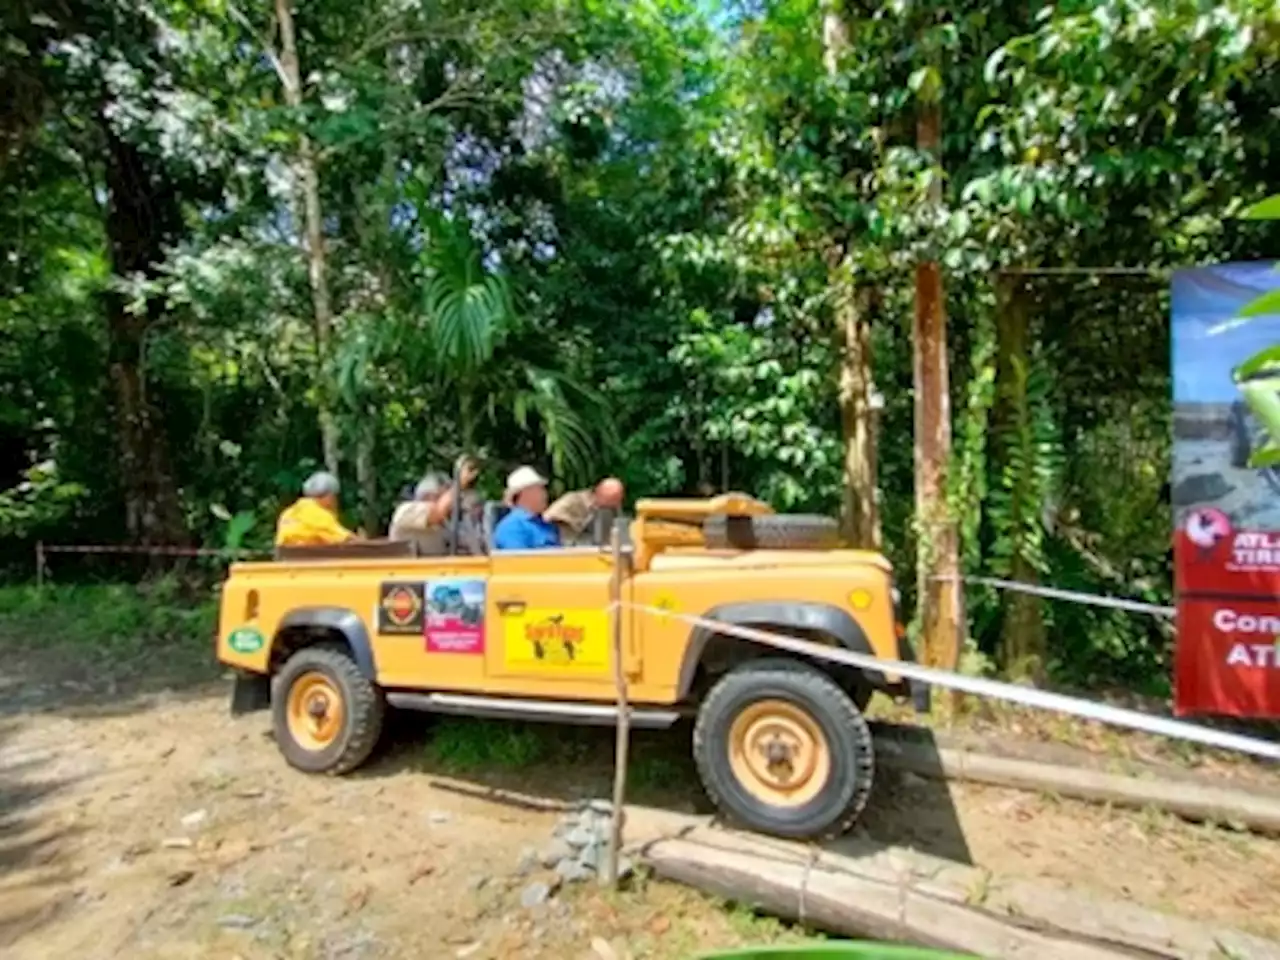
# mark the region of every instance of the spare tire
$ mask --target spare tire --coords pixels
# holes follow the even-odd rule
[[[840,546],[841,542],[837,521],[818,515],[784,514],[780,515],[744,516],[715,515],[705,518],[703,532],[708,547],[715,548],[754,549],[828,549]]]

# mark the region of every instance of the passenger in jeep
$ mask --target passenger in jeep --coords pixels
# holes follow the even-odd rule
[[[430,473],[421,480],[414,491],[414,499],[400,504],[394,512],[388,534],[390,540],[415,542],[420,556],[444,556],[448,551],[448,530],[454,499],[458,492],[446,477],[438,473]],[[467,458],[459,466],[459,480],[464,496],[478,477],[478,466]]]
[[[561,545],[559,528],[542,516],[548,505],[547,482],[533,467],[521,466],[510,474],[507,481],[505,497],[512,509],[496,525],[491,542],[494,550],[527,550],[557,547]]]
[[[322,470],[311,475],[304,484],[301,498],[283,511],[278,519],[275,542],[276,547],[313,546],[337,544],[357,540],[358,535],[344,527],[337,516],[339,502],[340,484],[336,477]]]
[[[569,492],[557,499],[544,513],[544,518],[559,527],[561,543],[566,546],[590,542],[596,516],[602,510],[619,510],[623,503],[625,490],[621,480],[609,477],[602,480],[593,488]]]

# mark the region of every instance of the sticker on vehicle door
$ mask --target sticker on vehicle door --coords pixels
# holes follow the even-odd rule
[[[423,611],[424,607],[424,584],[419,581],[389,581],[381,583],[378,610],[378,633],[386,635],[421,635],[424,629]]]
[[[504,618],[504,666],[510,670],[553,670],[571,672],[597,673],[609,669],[609,616],[605,611],[592,609],[531,609],[518,616]]]
[[[429,581],[427,585],[427,607],[425,627],[426,651],[432,653],[484,654],[484,642],[486,587],[484,580],[471,578],[442,578]]]

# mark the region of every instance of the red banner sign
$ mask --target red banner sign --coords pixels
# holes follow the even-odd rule
[[[1173,284],[1174,453],[1173,502],[1177,527],[1175,543],[1178,631],[1174,704],[1177,714],[1210,714],[1265,718],[1280,717],[1280,416],[1280,316],[1241,317],[1242,308],[1266,291],[1280,287],[1280,275],[1271,263],[1238,263],[1177,272]]]

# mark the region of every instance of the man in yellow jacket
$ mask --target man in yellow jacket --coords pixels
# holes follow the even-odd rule
[[[357,539],[357,535],[343,526],[337,516],[340,487],[338,480],[331,474],[323,471],[312,474],[303,485],[303,496],[279,515],[275,543],[279,547],[306,546],[337,544]]]

